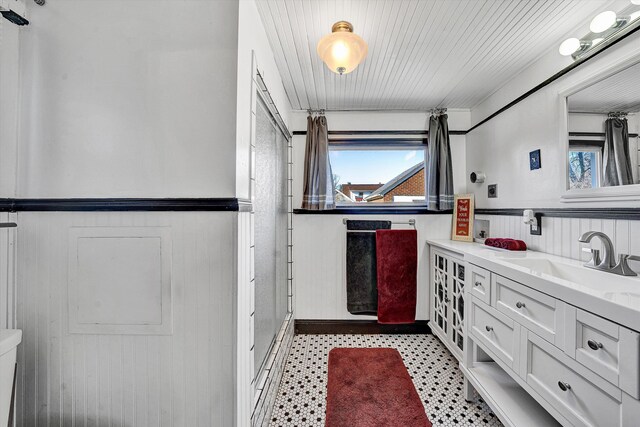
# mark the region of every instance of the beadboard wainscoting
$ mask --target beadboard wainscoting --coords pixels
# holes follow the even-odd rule
[[[17,291],[18,295],[17,326],[23,330],[23,339],[18,355],[17,426],[121,425],[125,426],[235,426],[235,330],[235,272],[237,213],[213,212],[187,213],[166,212],[84,213],[18,212],[19,235],[17,257]],[[169,230],[172,247],[169,259],[171,279],[171,335],[112,333],[70,333],[69,281],[70,231],[73,227],[144,228],[160,228]],[[104,265],[115,264],[111,259],[103,259]],[[119,265],[110,265],[114,269],[123,268]],[[124,267],[135,269],[129,262]]]
[[[295,215],[293,240],[295,249],[293,268],[294,286],[294,311],[297,319],[325,319],[336,320],[375,319],[375,316],[358,316],[350,314],[347,310],[346,281],[346,230],[342,215]],[[389,220],[393,222],[406,222],[411,218],[415,219],[418,233],[418,297],[416,319],[425,320],[429,318],[428,257],[426,253],[426,239],[450,239],[451,231],[451,214],[437,215],[349,215],[348,219],[367,220]],[[394,224],[393,228],[406,228],[411,226]]]
[[[237,286],[238,298],[237,321],[237,364],[236,368],[237,394],[237,425],[247,427],[251,424],[248,414],[252,413],[254,400],[254,328],[253,317],[255,304],[254,277],[253,214],[250,212],[238,212],[237,239]]]
[[[518,216],[496,215],[476,215],[476,219],[490,220],[490,236],[515,238],[525,241],[531,250],[539,251],[569,258],[588,261],[591,255],[581,251],[581,248],[589,245],[581,244],[578,240],[583,233],[591,230],[604,232],[612,239],[616,254],[640,254],[640,221],[617,219],[577,218],[542,217],[542,236],[529,235],[529,226],[523,223],[522,217]],[[593,239],[591,243],[592,247],[600,248],[600,239]],[[640,265],[633,265],[637,269]]]
[[[15,310],[16,306],[15,283],[15,243],[17,228],[0,228],[0,328],[15,328]],[[15,222],[16,218],[16,214],[12,213],[0,212],[0,223]]]

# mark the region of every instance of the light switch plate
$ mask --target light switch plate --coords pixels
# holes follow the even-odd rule
[[[541,168],[541,151],[542,150],[538,149],[529,153],[530,169],[531,171],[536,170]]]

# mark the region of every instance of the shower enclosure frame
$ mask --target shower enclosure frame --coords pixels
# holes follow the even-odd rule
[[[255,363],[254,343],[255,337],[255,283],[251,283],[250,289],[251,299],[250,339],[252,344],[250,360],[251,364],[248,374],[251,383],[250,387],[252,420],[252,425],[260,425],[262,419],[269,416],[272,405],[283,368],[286,355],[293,337],[293,313],[292,240],[293,236],[292,175],[292,136],[279,112],[258,68],[254,55],[252,68],[255,72],[252,77],[251,86],[251,149],[250,156],[251,162],[249,166],[251,182],[250,198],[253,206],[254,199],[256,171],[255,165],[256,145],[256,123],[258,102],[262,102],[269,112],[273,121],[279,129],[286,142],[284,164],[286,172],[284,176],[285,181],[286,213],[286,266],[285,270],[286,288],[286,310],[284,321],[276,329],[276,333],[260,366]],[[251,217],[251,252],[255,254],[255,212],[252,206]],[[254,260],[256,256],[252,255],[250,260],[252,275],[252,280],[255,269]]]

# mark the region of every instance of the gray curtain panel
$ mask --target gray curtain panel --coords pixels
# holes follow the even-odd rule
[[[443,114],[437,116],[433,115],[430,117],[429,124],[426,177],[426,189],[427,193],[426,198],[428,210],[437,211],[453,209],[454,196],[453,185],[453,176],[447,115]]]
[[[605,139],[603,153],[603,186],[616,186],[633,184],[633,178],[630,154],[627,118],[608,118],[605,122]]]
[[[307,119],[307,131],[305,155],[304,188],[302,208],[312,210],[326,210],[335,208],[335,190],[333,184],[333,176],[329,157],[327,123],[325,116],[311,117],[310,115]]]

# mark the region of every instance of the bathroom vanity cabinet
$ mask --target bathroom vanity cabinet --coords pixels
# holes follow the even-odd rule
[[[430,299],[431,303],[430,312],[430,326],[432,330],[455,356],[462,362],[464,343],[464,290],[467,272],[463,258],[456,254],[445,249],[432,248],[430,252]]]
[[[465,398],[472,400],[474,388],[491,407],[505,425],[517,427],[531,425],[597,427],[639,426],[640,416],[640,334],[635,330],[640,324],[635,322],[620,322],[635,313],[626,311],[628,293],[615,277],[602,276],[602,294],[611,297],[597,305],[591,304],[590,298],[598,293],[567,281],[559,282],[544,272],[544,262],[564,262],[559,257],[533,252],[517,255],[506,254],[484,248],[476,244],[461,245],[457,242],[430,242],[432,269],[432,284],[437,286],[442,276],[439,253],[443,252],[451,262],[464,269],[466,277],[464,286],[465,310],[463,356],[460,367],[465,377]],[[521,260],[526,257],[534,268],[510,267],[511,256],[521,265],[527,264]],[[437,311],[432,313],[432,329],[440,334]],[[621,296],[607,295],[605,287],[612,290],[620,288]],[[620,314],[618,321],[612,321],[617,303]]]

